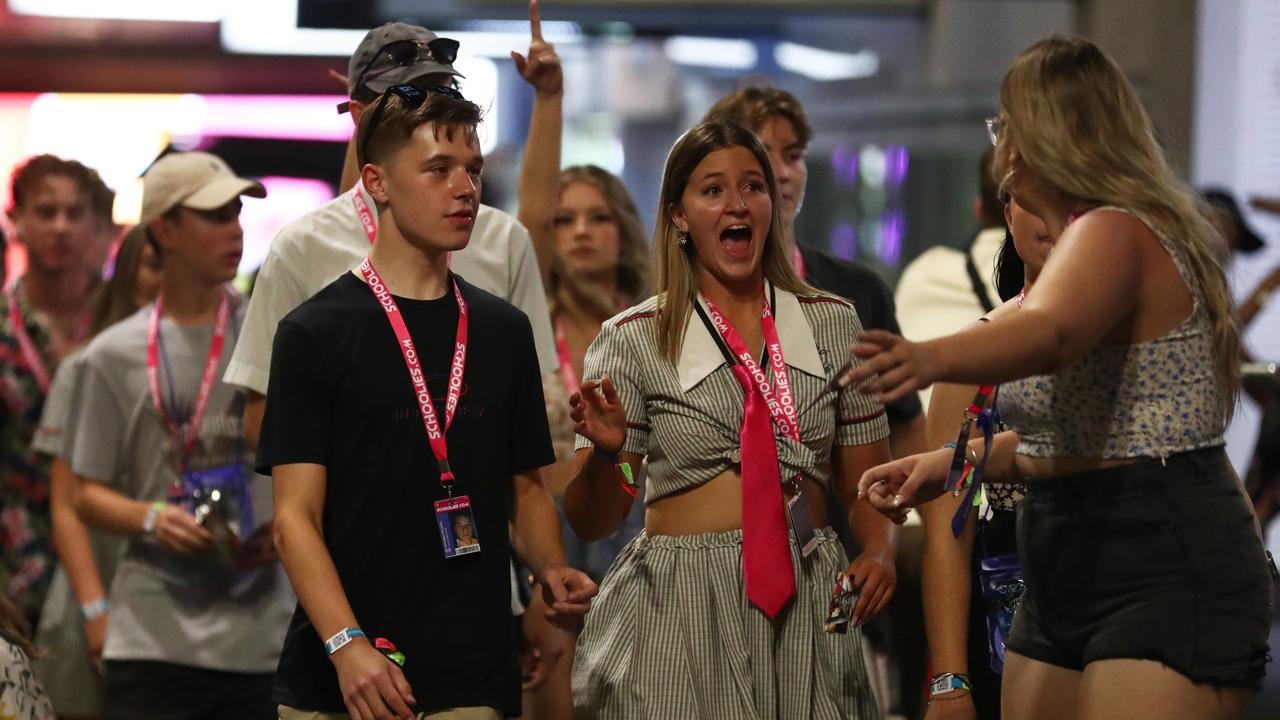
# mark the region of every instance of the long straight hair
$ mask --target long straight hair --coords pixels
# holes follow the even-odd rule
[[[1115,62],[1091,41],[1056,37],[1039,41],[1021,53],[1006,73],[1000,87],[1000,104],[1005,120],[994,162],[1004,190],[1017,170],[1011,156],[1015,146],[1026,166],[1064,193],[1086,201],[1132,209],[1180,250],[1196,286],[1188,290],[1201,298],[1211,321],[1216,370],[1228,419],[1234,410],[1239,390],[1240,339],[1227,280],[1216,250],[1221,241],[1200,199],[1188,185],[1176,177],[1156,139],[1151,121],[1133,88]]]
[[[132,232],[125,235],[117,251],[112,275],[99,289],[92,308],[88,336],[93,337],[108,327],[131,315],[139,309],[137,301],[137,277],[147,242],[145,232]]]
[[[633,302],[647,295],[651,263],[648,245],[635,204],[622,181],[610,172],[594,165],[580,165],[563,169],[559,176],[560,193],[573,183],[582,183],[597,189],[604,198],[617,228],[619,243],[619,256],[616,271],[617,290],[624,296],[627,302]],[[616,307],[616,298],[603,296],[591,282],[581,276],[556,252],[553,259],[547,290],[554,314],[559,311],[560,290],[565,290],[572,302],[586,309],[602,321],[617,313],[621,308]]]
[[[680,206],[685,189],[694,171],[707,156],[718,150],[734,147],[745,147],[756,159],[764,176],[772,205],[771,222],[765,241],[762,262],[764,276],[777,287],[798,294],[813,294],[817,292],[799,277],[785,250],[779,197],[774,176],[764,146],[754,132],[738,124],[719,122],[705,122],[689,130],[677,140],[669,154],[664,171],[654,236],[656,267],[656,286],[659,308],[656,326],[658,350],[661,356],[673,362],[679,358],[687,322],[698,286],[698,260],[693,242],[679,243],[680,233],[671,217],[671,211]]]

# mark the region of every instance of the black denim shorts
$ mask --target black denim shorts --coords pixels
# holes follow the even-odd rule
[[[1031,482],[1017,515],[1018,550],[1025,572],[1026,590],[1007,644],[1008,649],[1033,659],[1077,671],[1097,660],[1125,658],[1156,660],[1194,681],[1221,687],[1260,688],[1268,657],[1267,639],[1272,615],[1269,565],[1253,516],[1223,449],[1218,447],[1102,470]]]

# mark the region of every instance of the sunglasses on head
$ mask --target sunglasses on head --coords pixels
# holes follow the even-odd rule
[[[357,78],[354,88],[362,88],[367,80],[394,69],[411,67],[422,62],[429,61],[444,65],[451,66],[456,59],[458,50],[460,45],[459,41],[447,38],[436,38],[425,43],[413,40],[401,40],[390,42],[378,49]],[[338,104],[338,113],[346,113],[349,108],[349,101]],[[372,70],[377,65],[384,65],[379,70]]]
[[[360,140],[358,157],[367,162],[367,146],[374,132],[382,118],[388,98],[393,95],[399,98],[407,109],[414,109],[422,105],[430,94],[440,94],[459,100],[464,100],[463,95],[456,88],[445,86],[437,86],[429,88],[421,88],[408,84],[392,85],[382,93],[375,106],[369,122]]]

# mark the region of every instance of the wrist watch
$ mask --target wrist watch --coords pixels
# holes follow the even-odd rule
[[[972,691],[972,684],[966,676],[956,673],[943,673],[933,677],[929,684],[929,697],[932,698],[961,690]]]

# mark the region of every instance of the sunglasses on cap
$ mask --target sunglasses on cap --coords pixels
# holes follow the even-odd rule
[[[422,105],[430,94],[440,94],[459,100],[465,100],[464,96],[456,88],[445,86],[437,86],[429,88],[421,88],[408,84],[392,85],[384,91],[378,100],[366,129],[360,140],[358,157],[367,160],[367,146],[383,115],[388,97],[396,95],[408,109],[413,109]]]
[[[459,41],[447,38],[436,38],[425,43],[413,40],[401,40],[390,42],[378,49],[357,78],[354,88],[362,88],[367,80],[394,69],[411,67],[422,62],[433,62],[450,67],[456,59],[460,45]],[[339,114],[349,111],[350,101],[345,101],[337,105]],[[371,69],[378,65],[386,65],[375,71]]]

